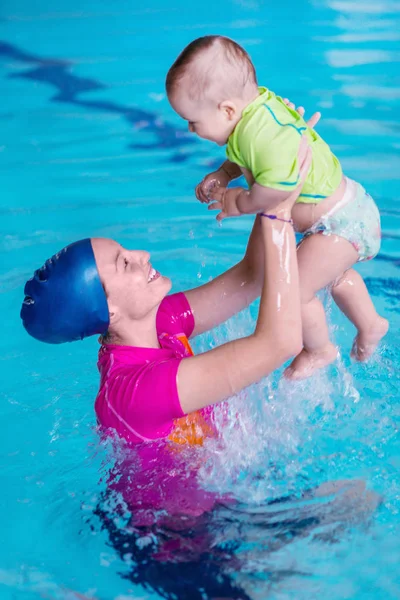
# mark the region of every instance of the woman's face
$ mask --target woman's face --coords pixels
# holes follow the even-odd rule
[[[168,278],[164,277],[153,268],[150,262],[150,256],[148,252],[135,250],[127,250],[113,240],[105,238],[92,238],[91,241],[101,281],[105,290],[111,317],[114,313],[125,319],[134,320],[139,320],[143,318],[153,309],[158,306],[171,288],[171,282]]]

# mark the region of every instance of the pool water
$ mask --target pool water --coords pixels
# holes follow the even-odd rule
[[[320,0],[312,2],[241,0],[196,3],[150,0],[143,6],[127,1],[3,0],[0,8],[1,310],[3,317],[1,348],[2,383],[0,408],[3,426],[1,436],[0,599],[21,600],[37,598],[160,599],[250,598],[255,599],[399,599],[399,384],[400,210],[397,205],[400,189],[400,5],[394,0]],[[390,320],[390,331],[374,358],[366,365],[350,363],[349,353],[355,331],[326,297],[331,332],[342,353],[336,365],[303,383],[287,385],[276,374],[218,409],[222,436],[196,452],[185,451],[177,457],[176,471],[164,474],[183,489],[194,481],[185,473],[194,472],[196,492],[224,499],[203,516],[177,517],[158,507],[148,522],[132,526],[132,506],[115,482],[135,482],[138,456],[98,436],[93,406],[98,384],[95,338],[54,348],[31,340],[20,326],[19,313],[25,279],[47,258],[69,242],[88,236],[110,236],[130,248],[149,249],[156,269],[172,277],[176,292],[207,281],[242,257],[252,219],[231,220],[218,227],[211,215],[195,200],[193,189],[203,176],[223,160],[223,149],[193,137],[167,104],[164,91],[165,73],[176,55],[194,37],[211,33],[226,34],[245,46],[255,62],[260,83],[323,116],[318,129],[341,160],[346,174],[362,182],[376,199],[382,214],[383,242],[377,259],[359,266],[380,313]],[[194,343],[197,351],[252,330],[256,313],[255,306]],[[321,498],[299,496],[322,485]],[[349,481],[334,489],[329,481]],[[137,489],[132,489],[131,501],[138,502]]]

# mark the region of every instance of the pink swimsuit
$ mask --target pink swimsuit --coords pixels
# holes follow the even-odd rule
[[[185,417],[180,404],[177,388],[177,370],[182,359],[194,355],[187,340],[194,330],[194,318],[186,297],[182,292],[164,298],[158,310],[156,324],[158,337],[161,349],[103,344],[99,352],[98,367],[101,375],[100,388],[94,405],[99,423],[104,427],[113,429],[130,443],[138,443],[166,438],[178,443],[202,444],[204,437],[213,434],[209,408]]]

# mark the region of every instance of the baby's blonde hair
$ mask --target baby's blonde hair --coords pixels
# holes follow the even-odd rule
[[[216,101],[221,101],[230,97],[241,97],[248,86],[257,86],[257,82],[255,69],[247,52],[238,44],[227,37],[214,35],[201,37],[193,41],[183,50],[169,70],[166,79],[166,89],[168,96],[179,90],[180,84],[186,83],[188,96],[192,100],[200,100],[210,94],[217,96]]]

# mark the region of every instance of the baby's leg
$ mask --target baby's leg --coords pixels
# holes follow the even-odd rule
[[[356,360],[363,361],[367,360],[371,355],[382,338],[388,331],[389,325],[387,320],[379,316],[376,311],[365,284],[360,274],[353,269],[349,269],[334,284],[332,288],[332,295],[336,303],[340,309],[356,327],[358,332],[353,344],[352,355]]]
[[[320,301],[316,298],[315,294],[339,277],[357,261],[358,254],[350,242],[336,235],[328,235],[314,234],[306,237],[299,246],[297,251],[302,309],[303,350],[294,360],[285,372],[286,377],[294,379],[300,379],[311,376],[316,370],[326,366],[335,360],[337,353],[335,346],[330,342],[324,309]]]

